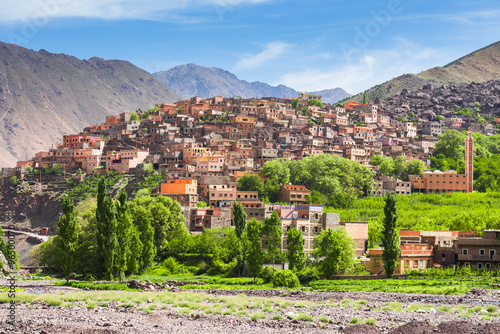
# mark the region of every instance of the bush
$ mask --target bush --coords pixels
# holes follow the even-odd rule
[[[170,271],[171,273],[175,273],[177,270],[179,266],[179,265],[175,258],[173,257],[168,257],[170,258],[165,259],[163,263],[163,267],[164,267]]]
[[[263,279],[264,283],[270,283],[273,279],[274,275],[274,271],[272,267],[266,266],[262,268],[262,270],[258,277]]]
[[[201,275],[207,272],[210,268],[210,267],[205,261],[201,261],[198,265],[198,272],[197,270],[196,275]]]
[[[229,273],[233,271],[233,270],[237,265],[237,259],[233,259],[230,263],[227,263],[227,264],[220,260],[215,260],[213,261],[213,265],[209,272],[207,273],[212,274],[222,274],[224,275]]]
[[[297,273],[297,276],[300,282],[300,284],[305,285],[312,281],[318,280],[320,279],[317,270],[309,267],[304,268],[304,269]]]
[[[291,288],[300,286],[299,280],[297,276],[293,271],[289,270],[280,270],[275,273],[274,276],[273,282],[273,286],[278,287],[287,287]]]

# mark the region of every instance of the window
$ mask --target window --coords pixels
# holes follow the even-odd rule
[[[485,249],[480,249],[479,252],[480,257],[481,256],[485,256]]]
[[[466,268],[470,267],[470,263],[469,262],[465,262],[464,265],[464,267],[468,267]]]
[[[405,267],[409,267],[410,265],[410,261],[409,260],[405,260]]]
[[[302,232],[305,232],[305,226],[302,226],[301,228]]]
[[[426,264],[426,268],[430,268],[431,267],[431,263],[430,259],[427,259]]]
[[[486,263],[485,265],[485,269],[489,270],[490,268],[491,270],[491,264],[490,263]]]
[[[462,254],[464,255],[468,255],[468,249],[462,249]]]
[[[482,263],[478,263],[477,265],[477,269],[481,270],[482,268],[483,270],[483,264]]]

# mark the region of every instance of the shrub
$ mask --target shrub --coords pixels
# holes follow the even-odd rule
[[[198,272],[197,270],[196,275],[201,275],[207,272],[210,268],[208,264],[204,261],[201,261],[198,265]]]
[[[289,270],[279,270],[281,271],[277,271],[274,275],[273,284],[276,287],[287,287],[291,288],[300,286],[299,280],[297,276],[293,271]]]
[[[213,266],[208,273],[209,274],[227,274],[233,271],[234,268],[238,265],[236,257],[235,259],[229,263],[227,263],[227,264],[220,260],[214,260],[213,262]]]
[[[163,267],[164,267],[170,271],[171,273],[175,273],[177,270],[179,266],[179,265],[175,258],[173,257],[168,257],[170,258],[165,259],[163,263]]]
[[[320,279],[318,274],[316,270],[312,268],[308,267],[306,267],[297,273],[297,276],[300,282],[300,284],[305,285],[312,281],[318,280]]]
[[[273,279],[274,275],[274,271],[272,267],[267,266],[265,267],[264,267],[259,275],[259,278],[262,278],[265,284],[266,283],[270,283]]]

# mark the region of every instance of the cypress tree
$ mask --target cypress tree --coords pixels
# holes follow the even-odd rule
[[[245,212],[242,204],[238,201],[234,203],[233,208],[233,219],[237,237],[241,240],[241,238],[247,222],[247,216],[246,212]]]
[[[104,273],[105,279],[112,280],[113,276],[112,271],[113,271],[116,254],[118,249],[117,234],[116,235],[117,230],[116,209],[114,204],[112,200],[108,195],[104,198],[101,216],[102,221],[101,226],[102,252],[104,260]]]
[[[118,195],[117,210],[117,237],[118,247],[116,255],[116,259],[115,263],[118,274],[122,281],[124,277],[124,273],[128,268],[128,259],[130,256],[130,248],[132,228],[132,219],[129,210],[126,193],[123,191]]]
[[[71,272],[72,272],[78,245],[78,227],[74,209],[74,202],[67,196],[63,196],[61,203],[63,214],[57,225],[56,233],[58,237],[57,241],[60,251],[58,254],[60,265],[68,282]]]
[[[385,217],[383,222],[382,235],[383,235],[382,240],[383,251],[382,256],[383,263],[386,273],[389,278],[393,278],[393,273],[398,265],[400,254],[399,238],[397,228],[397,219],[398,217],[396,207],[396,199],[393,194],[389,194],[385,199],[385,205],[384,209]]]
[[[152,265],[154,258],[156,254],[156,247],[154,241],[154,230],[147,215],[143,214],[140,219],[138,228],[139,232],[140,240],[143,246],[142,248],[141,267],[143,271],[148,269]]]

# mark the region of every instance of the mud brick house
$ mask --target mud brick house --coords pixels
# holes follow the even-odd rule
[[[420,270],[433,267],[433,246],[428,244],[403,244],[401,247],[401,254],[398,265],[394,273],[395,274],[400,274],[404,273],[405,269],[416,269]],[[381,274],[386,270],[384,270],[382,257],[383,249],[379,248],[370,250],[369,254],[370,256],[370,274]]]
[[[281,185],[278,195],[278,202],[284,202],[293,204],[304,203],[307,201],[306,196],[310,195],[310,190],[306,189],[305,186],[299,185]]]
[[[478,269],[496,269],[494,270],[500,269],[500,230],[485,230],[483,233],[483,238],[474,238],[460,239],[455,242],[455,252],[458,256],[458,265],[463,266],[470,266],[475,267]]]
[[[179,202],[183,206],[195,206],[198,201],[197,179],[175,179],[173,180],[169,180],[161,184],[160,194],[171,198]]]
[[[188,223],[188,228],[191,233],[202,233],[204,229],[210,229],[215,228],[228,227],[232,226],[231,212],[231,208],[197,208],[189,207],[184,210],[184,214]]]

